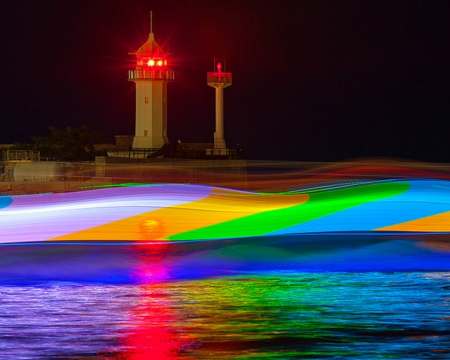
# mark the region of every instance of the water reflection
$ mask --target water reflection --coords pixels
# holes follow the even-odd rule
[[[170,263],[165,260],[170,257],[170,251],[174,248],[164,243],[149,245],[143,245],[136,247],[125,247],[136,260],[136,266],[131,271],[130,279],[143,285],[134,288],[134,292],[123,296],[127,298],[133,297],[133,307],[129,308],[127,323],[131,325],[119,333],[119,345],[109,350],[110,355],[115,354],[120,354],[119,358],[128,360],[151,359],[175,359],[193,343],[193,338],[176,326],[180,321],[180,315],[175,312],[175,300],[168,291],[164,283],[171,281]]]
[[[301,271],[312,272],[335,271],[448,271],[450,255],[448,234],[382,234],[332,233],[290,236],[286,235],[229,240],[173,243],[162,242],[139,244],[127,243],[42,243],[23,245],[1,245],[0,268],[0,285],[33,285],[52,282],[63,282],[113,284],[151,284],[170,281],[212,278],[220,276],[227,276],[249,271]]]
[[[27,286],[0,286],[0,352],[5,359],[222,359],[306,358],[354,357],[371,359],[381,357],[394,359],[410,357],[419,358],[443,358],[450,355],[450,323],[448,315],[450,273],[310,273],[274,271],[270,273],[243,273],[230,277],[145,284],[107,285],[58,283]]]
[[[166,243],[155,243],[153,244],[144,244],[137,246],[126,246],[122,247],[135,259],[135,265],[131,272],[130,277],[135,283],[147,284],[158,283],[168,281],[172,279],[171,272],[172,266],[169,260],[174,247]]]
[[[136,300],[133,307],[129,312],[127,321],[130,326],[119,333],[119,340],[120,344],[113,349],[111,349],[113,353],[120,354],[120,358],[133,360],[138,359],[176,359],[193,344],[193,337],[188,333],[179,328],[180,318],[180,314],[174,311],[175,305],[175,299],[168,292],[164,285],[161,284],[157,285],[145,285],[137,288]]]

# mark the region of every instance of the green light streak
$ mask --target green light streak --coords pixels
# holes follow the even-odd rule
[[[377,183],[330,190],[320,191],[309,193],[310,198],[306,203],[282,209],[268,211],[225,222],[199,229],[174,235],[169,237],[170,240],[198,240],[218,238],[231,238],[251,236],[262,236],[272,232],[309,221],[347,209],[370,202],[388,198],[399,195],[407,191],[410,186],[409,182],[391,182],[387,183]]]

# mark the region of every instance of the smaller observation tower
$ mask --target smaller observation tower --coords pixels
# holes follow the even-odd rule
[[[150,31],[148,40],[135,52],[129,53],[136,56],[136,65],[135,69],[129,71],[128,80],[136,83],[136,115],[135,134],[132,146],[133,150],[146,149],[158,149],[168,142],[167,131],[167,84],[174,80],[174,72],[169,68],[168,61],[161,47],[155,42],[152,27],[152,12],[150,12]]]
[[[224,137],[224,116],[223,93],[223,89],[227,87],[232,85],[232,74],[228,72],[222,72],[222,64],[219,62],[217,65],[217,72],[207,72],[207,84],[210,86],[215,88],[215,121],[214,144],[214,149],[212,149],[212,155],[227,155],[227,149]]]

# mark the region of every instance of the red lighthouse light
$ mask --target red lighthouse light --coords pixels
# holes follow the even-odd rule
[[[167,64],[167,60],[157,59],[159,60],[154,59],[150,59],[147,61],[147,65],[151,67],[156,66],[160,67],[164,65],[165,67]],[[142,61],[139,63],[142,64]]]

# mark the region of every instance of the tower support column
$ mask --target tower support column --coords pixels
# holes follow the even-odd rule
[[[221,84],[215,87],[216,103],[216,116],[215,121],[214,144],[214,149],[226,149],[226,146],[224,138],[224,115],[223,92],[223,86]]]

